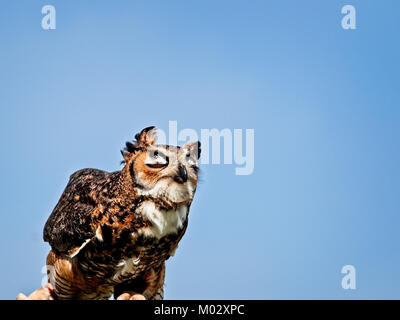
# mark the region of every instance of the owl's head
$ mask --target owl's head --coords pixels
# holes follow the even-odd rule
[[[126,143],[126,148],[121,151],[125,165],[125,169],[128,173],[138,195],[146,196],[164,203],[169,203],[175,206],[182,204],[189,204],[192,200],[197,186],[199,166],[198,162],[201,150],[199,141],[187,143],[183,147],[156,144],[156,127],[149,127],[144,129],[139,133],[135,135],[135,141]]]

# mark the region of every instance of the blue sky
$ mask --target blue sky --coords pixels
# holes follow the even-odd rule
[[[179,128],[255,129],[255,170],[251,176],[236,176],[233,165],[203,165],[201,183],[191,210],[189,228],[175,257],[167,262],[166,299],[366,299],[400,298],[399,138],[400,134],[399,57],[400,5],[398,1],[319,1],[216,0],[120,1],[2,1],[0,15],[0,136],[2,149],[0,190],[2,223],[0,231],[1,273],[0,299],[14,299],[19,291],[27,293],[40,286],[41,272],[49,246],[42,239],[42,229],[72,173],[80,168],[91,167],[112,171],[119,170],[120,148],[139,130],[151,124],[168,130],[168,121],[177,119]],[[357,273],[357,290],[342,290],[340,269],[347,264],[355,265]],[[41,29],[41,7],[47,4],[55,5],[58,28],[47,31]],[[341,29],[341,7],[347,4],[353,4],[357,11],[357,30]]]

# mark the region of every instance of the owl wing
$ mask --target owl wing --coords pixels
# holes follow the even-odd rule
[[[82,246],[86,241],[94,236],[95,232],[92,227],[92,214],[97,206],[96,200],[93,197],[93,191],[106,180],[109,173],[100,170],[92,169],[83,169],[72,174],[68,183],[59,201],[45,224],[43,235],[44,241],[49,242],[53,250],[60,253],[67,253],[74,248]]]

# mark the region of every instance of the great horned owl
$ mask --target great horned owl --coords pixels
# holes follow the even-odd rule
[[[44,240],[50,243],[51,250],[47,258],[49,269],[49,281],[54,283],[52,297],[58,299],[108,299],[113,293],[115,298],[124,299],[162,299],[166,260],[173,255],[187,227],[189,210],[196,190],[198,178],[198,161],[200,154],[200,142],[189,143],[181,147],[156,144],[156,128],[148,127],[135,136],[136,141],[126,143],[126,147],[122,152],[124,166],[122,170],[111,173],[94,169],[83,169],[72,174],[64,192],[44,227]]]

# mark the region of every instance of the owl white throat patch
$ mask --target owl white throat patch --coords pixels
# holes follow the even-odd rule
[[[150,201],[145,201],[138,207],[138,211],[141,212],[142,216],[147,219],[152,223],[152,226],[138,231],[145,236],[154,238],[159,239],[170,234],[175,234],[182,229],[187,218],[188,211],[188,207],[184,204],[175,210],[162,210],[157,207],[154,202]]]

